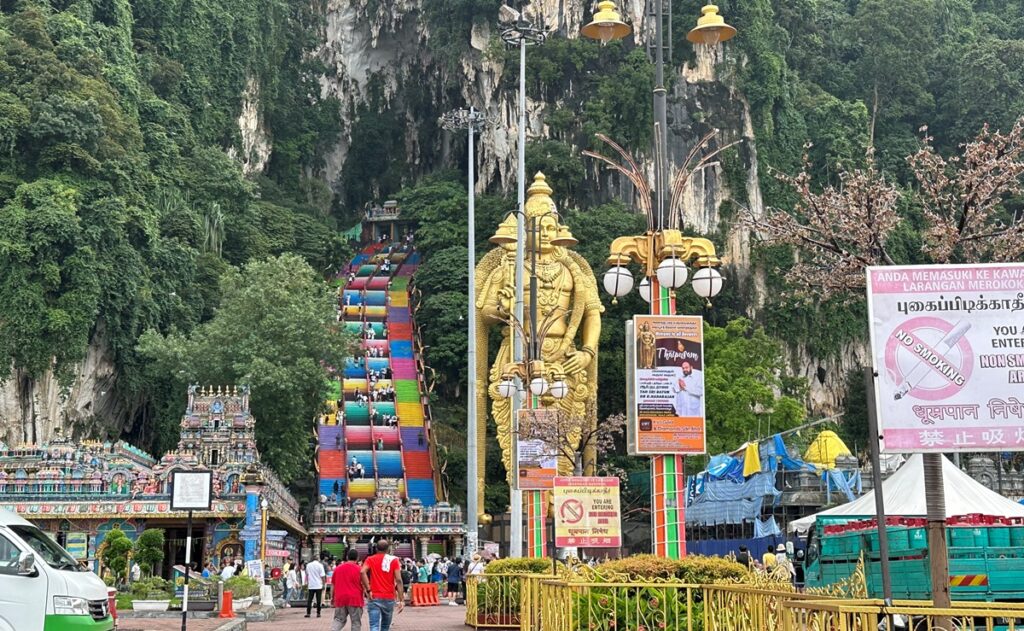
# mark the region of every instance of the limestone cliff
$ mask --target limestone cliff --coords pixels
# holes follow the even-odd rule
[[[125,402],[115,395],[116,368],[101,330],[94,337],[87,350],[85,358],[74,367],[72,380],[69,385],[61,384],[51,371],[38,378],[33,378],[16,369],[8,379],[0,383],[0,420],[0,440],[11,446],[48,441],[58,432],[75,437],[117,436],[129,417]]]
[[[476,22],[463,34],[465,47],[455,68],[438,63],[430,54],[432,33],[424,16],[424,0],[330,0],[324,43],[316,53],[329,69],[320,82],[323,94],[340,98],[345,128],[350,131],[354,122],[352,114],[365,99],[371,77],[383,82],[390,105],[405,109],[407,161],[423,172],[441,164],[448,150],[439,140],[425,147],[417,130],[444,110],[472,103],[494,122],[482,132],[478,154],[479,189],[515,190],[518,125],[517,93],[503,73],[513,72],[493,52],[499,46],[496,22]],[[734,281],[749,285],[749,314],[755,317],[765,301],[763,276],[751,267],[751,235],[734,221],[740,206],[762,214],[761,175],[750,110],[743,96],[715,73],[726,53],[699,48],[693,61],[670,68],[669,121],[669,158],[678,165],[697,139],[713,127],[721,130],[720,142],[743,141],[738,150],[744,171],[742,190],[730,190],[720,166],[695,176],[684,199],[684,225],[687,230],[705,234],[721,232]],[[860,353],[843,353],[847,360],[818,361],[801,348],[792,349],[793,371],[809,377],[814,412],[827,413],[837,408],[846,372]],[[534,0],[526,11],[534,20],[543,22],[553,38],[577,38],[582,25],[590,19],[591,3],[580,0]],[[632,189],[593,164],[587,175],[589,185],[601,195],[631,201]],[[431,85],[430,91],[438,96],[437,108],[426,115],[402,102],[402,91],[411,82]],[[642,47],[651,35],[643,0],[626,0],[619,4],[626,19],[636,26],[633,42]],[[527,99],[527,140],[546,137],[550,103]],[[344,171],[350,137],[344,133],[329,157],[324,175],[328,183],[337,186]],[[446,91],[446,86],[457,86],[457,95]]]

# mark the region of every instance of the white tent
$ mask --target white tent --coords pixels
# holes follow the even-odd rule
[[[988,515],[1012,517],[1024,517],[1024,506],[1002,496],[976,481],[946,458],[943,458],[943,470],[946,517],[975,513]],[[882,484],[885,512],[887,516],[924,517],[926,512],[923,458],[922,454],[915,454],[906,461],[901,468]],[[870,518],[875,516],[874,490],[855,500],[789,523],[788,532],[802,534],[813,526],[818,516],[861,518]]]

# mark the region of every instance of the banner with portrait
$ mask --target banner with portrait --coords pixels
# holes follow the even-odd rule
[[[689,454],[704,454],[706,449],[705,430],[703,319],[698,316],[663,316],[637,315],[628,328],[628,366],[631,380],[627,440],[630,455]]]

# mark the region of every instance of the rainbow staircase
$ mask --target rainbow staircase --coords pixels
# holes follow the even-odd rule
[[[345,329],[360,338],[359,355],[346,359],[330,389],[333,399],[328,401],[328,411],[318,422],[318,445],[319,493],[330,500],[373,500],[380,494],[398,493],[402,499],[419,500],[425,506],[433,506],[438,500],[430,445],[430,426],[425,410],[422,381],[414,351],[414,331],[409,302],[409,282],[419,263],[420,254],[401,252],[399,244],[374,244],[367,246],[354,258],[339,293],[339,317]],[[368,400],[372,388],[391,388],[395,389],[393,399]],[[361,475],[350,470],[357,464],[361,466]],[[375,383],[369,377],[374,371],[379,375]]]

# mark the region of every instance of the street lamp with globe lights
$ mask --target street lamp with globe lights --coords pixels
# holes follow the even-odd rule
[[[718,269],[721,263],[713,244],[707,239],[684,236],[680,231],[683,194],[693,173],[718,164],[711,159],[735,143],[723,145],[700,156],[717,134],[715,129],[699,140],[686,156],[675,175],[670,177],[667,129],[667,91],[664,85],[665,50],[663,0],[653,0],[655,7],[654,48],[655,82],[653,93],[654,128],[654,189],[648,183],[646,173],[626,150],[606,136],[597,135],[620,155],[621,163],[591,151],[583,151],[584,155],[598,159],[628,178],[636,189],[639,211],[647,217],[649,229],[642,235],[619,237],[612,242],[607,262],[611,266],[604,274],[602,284],[615,303],[633,289],[635,280],[627,265],[637,263],[644,269],[638,291],[648,304],[651,315],[671,315],[675,313],[675,291],[685,285],[693,268],[691,287],[708,307],[723,287],[724,279]],[[675,476],[683,471],[683,456],[678,453],[651,456],[653,552],[658,556],[678,558],[685,554],[685,530],[679,526],[686,521],[682,514],[685,498],[680,491],[657,493],[655,481]],[[710,47],[731,39],[737,30],[725,22],[714,4],[704,6],[696,27],[687,34],[688,41]],[[584,36],[607,42],[613,6],[610,2],[601,2],[593,23],[582,30]]]

